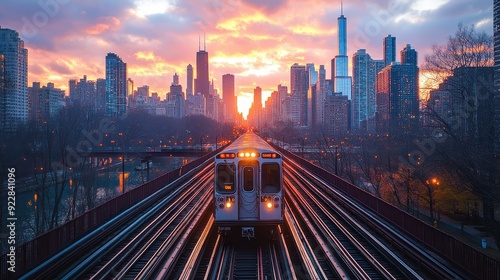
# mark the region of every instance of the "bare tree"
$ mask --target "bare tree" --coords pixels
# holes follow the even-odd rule
[[[450,168],[472,192],[482,199],[484,219],[489,222],[493,220],[493,208],[494,202],[498,201],[499,186],[495,184],[499,175],[499,167],[495,165],[493,145],[496,136],[491,120],[493,116],[493,92],[493,38],[483,32],[477,32],[473,26],[465,26],[459,23],[456,35],[450,36],[446,45],[434,45],[432,55],[426,56],[424,69],[435,74],[435,76],[444,81],[440,89],[449,92],[452,108],[445,113],[435,111],[432,106],[428,106],[427,113],[433,122],[433,135],[439,135],[439,138],[432,138],[432,143],[435,147],[434,158]]]

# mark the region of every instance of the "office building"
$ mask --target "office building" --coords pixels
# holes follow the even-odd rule
[[[409,64],[393,63],[383,68],[377,75],[376,85],[377,89],[377,133],[397,133],[410,134],[419,124],[419,100],[418,96],[419,88],[419,69],[415,61],[417,56],[416,52],[408,44],[401,53],[402,59]],[[409,59],[404,57],[409,55]]]
[[[234,75],[230,74],[224,74],[222,77],[222,96],[224,108],[224,122],[235,122],[237,114],[237,103],[235,93],[235,79]]]
[[[24,46],[24,41],[20,39],[18,32],[13,30],[0,27],[0,51],[3,76],[3,91],[0,100],[0,131],[14,131],[20,125],[28,121],[28,88],[27,84],[28,66],[28,51]]]
[[[188,96],[192,96],[193,94],[193,68],[191,64],[188,64],[187,69],[187,73],[186,78],[187,76],[186,94]]]
[[[60,89],[54,87],[54,83],[49,83],[45,86],[41,87],[39,82],[33,82],[33,86],[28,88],[29,96],[29,110],[30,120],[35,121],[38,125],[47,124],[51,118],[57,116],[57,114],[64,105],[64,91]]]
[[[347,96],[350,101],[351,97],[351,92],[352,80],[348,73],[348,67],[347,44],[347,20],[343,13],[341,8],[341,14],[338,20],[338,42],[339,52],[332,61],[332,70],[331,75],[334,87],[334,92],[339,92]]]
[[[383,43],[383,53],[384,67],[390,65],[391,63],[396,62],[396,37],[392,37],[390,34],[384,38]]]
[[[108,53],[106,57],[106,116],[121,116],[126,114],[127,98],[127,70],[126,65],[121,58],[117,55],[113,53]]]
[[[373,60],[365,49],[360,49],[354,54],[352,59],[353,71],[352,102],[352,114],[351,131],[358,133],[374,133],[375,131],[374,120],[376,108],[376,74],[383,68],[384,62],[381,60]]]

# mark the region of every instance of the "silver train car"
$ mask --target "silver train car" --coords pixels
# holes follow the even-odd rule
[[[240,229],[243,237],[254,237],[256,228],[269,228],[283,222],[284,195],[283,190],[282,156],[265,141],[253,132],[247,132],[237,139],[225,149],[215,156],[214,212],[215,222],[221,232]]]

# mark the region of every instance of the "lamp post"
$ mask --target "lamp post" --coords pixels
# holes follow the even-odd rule
[[[338,175],[338,145],[335,145],[335,175]]]
[[[119,132],[118,135],[120,138],[120,142],[122,145],[122,178],[122,193],[126,192],[125,191],[125,180],[124,163],[124,152],[123,137],[123,133],[121,132]]]

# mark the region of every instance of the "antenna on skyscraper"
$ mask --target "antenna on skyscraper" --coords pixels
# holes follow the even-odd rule
[[[343,1],[341,0],[341,15],[343,15]]]
[[[201,49],[200,36],[199,34],[199,52]]]
[[[204,51],[206,51],[206,45],[205,32],[204,33]]]

